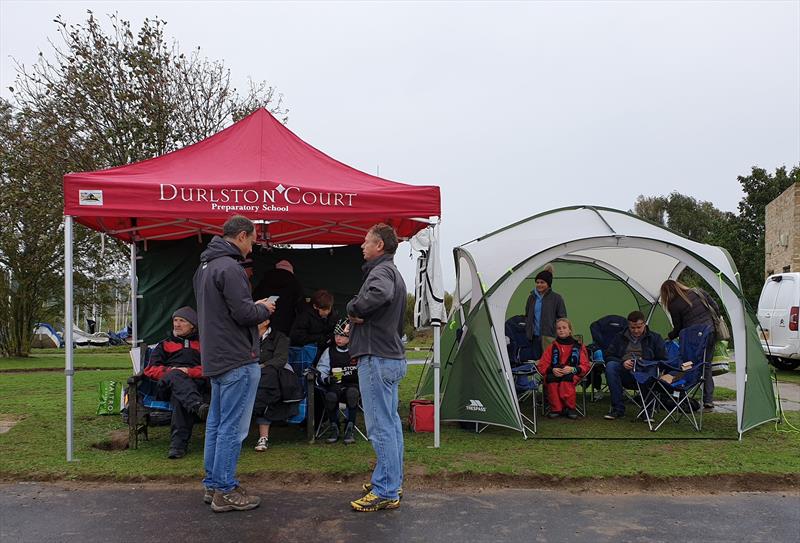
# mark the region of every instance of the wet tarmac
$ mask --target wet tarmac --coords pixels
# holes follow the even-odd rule
[[[356,488],[324,488],[319,491],[249,488],[264,499],[262,506],[252,511],[214,514],[202,501],[202,490],[185,485],[154,484],[150,485],[30,483],[9,483],[0,485],[0,542],[170,542],[193,541],[290,542],[294,541],[359,542],[512,542],[695,541],[800,542],[800,493],[780,492],[668,495],[629,493],[616,495],[538,490],[508,489],[469,490],[462,488],[439,491],[407,490],[401,509],[368,514],[351,512],[347,503],[360,495]]]

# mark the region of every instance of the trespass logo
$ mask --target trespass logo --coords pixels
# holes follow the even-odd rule
[[[271,189],[211,188],[192,186],[180,186],[168,183],[161,183],[159,201],[172,202],[178,201],[185,202],[208,203],[210,210],[229,212],[255,212],[259,211],[278,212],[288,212],[291,206],[313,206],[352,207],[358,193],[313,191],[304,190],[299,187],[279,185]]]
[[[486,412],[486,407],[478,400],[469,400],[469,403],[464,407],[468,411],[473,411]]]

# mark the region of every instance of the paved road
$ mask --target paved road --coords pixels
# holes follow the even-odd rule
[[[171,486],[94,485],[86,489],[46,483],[18,483],[0,485],[0,542],[64,542],[249,541],[267,542],[316,541],[366,542],[419,541],[447,543],[517,541],[593,541],[697,541],[800,542],[800,496],[796,493],[746,493],[680,496],[579,494],[541,490],[455,490],[428,492],[409,490],[400,510],[369,514],[349,512],[346,504],[357,492],[326,488],[320,492],[274,489],[263,493],[271,499],[259,508],[248,512],[214,514],[202,501],[202,493],[185,485]]]

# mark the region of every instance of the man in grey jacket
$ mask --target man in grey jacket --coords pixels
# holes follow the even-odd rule
[[[377,462],[370,482],[363,485],[365,496],[350,503],[355,511],[369,512],[399,507],[403,474],[403,453],[404,445],[402,425],[398,412],[398,385],[406,373],[405,349],[401,339],[407,292],[405,284],[393,261],[398,244],[397,236],[393,228],[384,224],[376,224],[369,230],[361,247],[366,262],[363,267],[364,281],[357,296],[346,305],[351,324],[350,355],[358,360],[358,377],[368,435],[377,457]]]
[[[210,378],[212,395],[206,426],[204,461],[205,476],[203,482],[205,489],[204,501],[216,512],[253,509],[259,505],[261,498],[245,493],[235,475],[242,444],[248,433],[255,396],[260,377],[258,324],[268,319],[275,304],[266,300],[252,301],[248,278],[240,263],[251,251],[256,229],[250,220],[241,216],[232,216],[223,226],[223,237],[215,236],[201,255],[201,261],[193,281],[198,309],[203,375]]]

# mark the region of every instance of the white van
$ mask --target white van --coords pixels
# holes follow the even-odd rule
[[[798,321],[800,317],[800,272],[774,274],[766,280],[760,296],[758,307],[758,318],[763,330],[762,345],[770,361],[776,368],[790,370],[797,368],[800,364],[800,333],[798,329]]]

